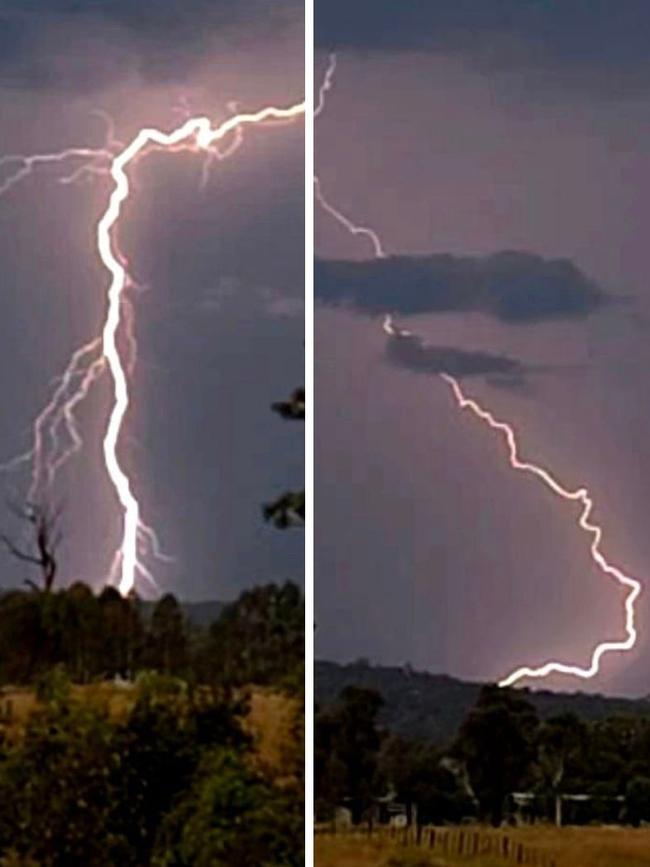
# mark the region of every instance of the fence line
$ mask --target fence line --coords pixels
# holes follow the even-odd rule
[[[524,844],[506,832],[471,828],[455,828],[432,826],[410,826],[402,828],[369,825],[358,830],[334,831],[330,830],[324,833],[346,836],[386,837],[398,843],[424,848],[436,853],[443,854],[480,857],[487,854],[495,856],[509,864],[526,865],[533,867],[559,867],[554,858],[541,849]]]

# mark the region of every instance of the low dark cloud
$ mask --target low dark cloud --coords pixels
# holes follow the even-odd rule
[[[607,302],[610,297],[567,259],[548,260],[533,254],[521,252],[502,252],[484,257],[473,257],[438,254],[426,256],[398,256],[358,262],[343,260],[315,260],[315,289],[317,298],[323,303],[348,306],[361,312],[373,313],[392,312],[405,315],[444,312],[481,312],[510,323],[522,323],[553,319],[577,318],[586,316]]]
[[[316,40],[320,48],[371,51],[418,51],[462,54],[490,67],[512,67],[556,69],[598,72],[602,77],[613,71],[650,78],[650,55],[647,50],[647,35],[650,28],[650,5],[644,0],[626,0],[622,4],[609,0],[545,0],[419,0],[397,3],[392,0],[357,0],[352,4],[344,0],[316,0],[315,20]]]
[[[467,351],[453,347],[427,344],[422,338],[414,334],[398,332],[387,340],[385,356],[389,363],[396,367],[416,373],[435,375],[445,373],[458,378],[482,376],[489,377],[491,384],[507,387],[523,386],[528,370],[527,365],[507,356],[475,351]]]
[[[302,3],[297,0],[281,0],[271,3],[255,0],[159,0],[154,4],[139,0],[0,0],[0,86],[30,89],[96,90],[108,86],[133,71],[147,82],[181,82],[203,61],[217,39],[225,48],[241,49],[260,40],[271,40],[300,27],[304,16]]]

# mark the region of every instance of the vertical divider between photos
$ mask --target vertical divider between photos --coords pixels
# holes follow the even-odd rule
[[[314,156],[314,11],[313,0],[305,0],[305,218],[305,391],[306,395],[305,418],[305,503],[306,511],[305,534],[305,786],[305,864],[309,867],[314,863],[314,651],[314,416],[314,279],[314,198],[313,194]]]

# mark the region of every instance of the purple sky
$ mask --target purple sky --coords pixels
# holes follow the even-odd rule
[[[269,404],[285,398],[302,381],[304,365],[304,147],[302,122],[254,131],[231,161],[216,166],[207,189],[199,190],[201,161],[189,155],[154,155],[137,168],[136,190],[120,224],[120,239],[136,280],[150,288],[134,298],[140,358],[133,382],[134,408],[127,421],[120,454],[131,470],[146,520],[158,529],[163,545],[177,562],[156,567],[160,585],[187,599],[230,598],[254,583],[302,579],[303,533],[282,533],[262,522],[262,504],[303,483],[303,429],[273,415]],[[285,0],[267,9],[257,0],[236,3],[162,0],[153,16],[147,3],[110,0],[74,5],[61,0],[27,4],[0,0],[0,154],[52,150],[71,145],[101,146],[105,130],[94,109],[112,114],[118,136],[127,140],[148,123],[170,130],[181,121],[177,108],[184,98],[195,112],[223,119],[232,99],[242,108],[299,103],[303,92],[303,5]],[[105,306],[106,275],[95,255],[93,231],[109,191],[105,180],[61,187],[53,171],[45,169],[0,200],[0,252],[4,275],[0,314],[0,366],[4,408],[0,420],[0,461],[28,447],[30,423],[75,346],[97,333]],[[100,442],[108,408],[108,382],[103,382],[79,416],[88,447],[62,474],[55,494],[65,499],[61,580],[81,579],[101,587],[119,536],[120,514],[101,462]],[[25,577],[23,568],[2,553],[0,586],[16,585]],[[25,477],[18,474],[2,477],[3,492],[20,497]],[[0,510],[0,528],[9,526],[9,514]]]
[[[587,317],[512,325],[481,313],[426,314],[399,319],[431,343],[511,357],[547,370],[531,375],[524,389],[496,388],[480,377],[465,380],[465,389],[518,428],[523,455],[546,465],[568,486],[587,485],[595,498],[597,518],[606,528],[603,547],[610,559],[642,580],[650,575],[650,382],[648,375],[647,227],[650,216],[650,91],[644,70],[619,69],[634,78],[635,88],[607,89],[598,74],[618,59],[593,52],[586,70],[571,68],[559,51],[537,68],[526,51],[526,32],[495,42],[488,62],[480,62],[473,41],[425,46],[359,45],[329,29],[316,60],[322,72],[328,48],[338,49],[339,68],[324,114],[317,120],[317,170],[326,196],[346,213],[379,231],[388,253],[482,255],[513,249],[569,260],[610,295],[627,298]],[[318,656],[343,660],[361,656],[474,678],[499,678],[520,664],[539,664],[551,656],[584,665],[595,641],[622,635],[621,591],[592,566],[573,506],[556,500],[535,481],[509,471],[500,441],[471,417],[459,413],[440,379],[389,366],[379,319],[320,304],[316,320],[316,575]],[[644,596],[638,606],[641,641],[633,654],[606,660],[592,688],[613,693],[647,694],[648,604]],[[352,239],[326,215],[317,213],[316,252],[320,258],[357,259],[371,255],[362,239]],[[545,685],[566,689],[585,687],[581,681],[554,678]]]

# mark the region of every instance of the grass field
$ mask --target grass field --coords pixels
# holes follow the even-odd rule
[[[566,828],[558,830],[552,827],[510,829],[507,834],[514,840],[543,852],[554,859],[558,867],[650,867],[650,829],[610,828]],[[369,839],[340,836],[320,835],[315,839],[316,867],[456,867],[460,865],[479,867],[505,867],[513,862],[493,856],[454,856],[439,854],[429,854],[426,850],[402,846],[387,839]]]

